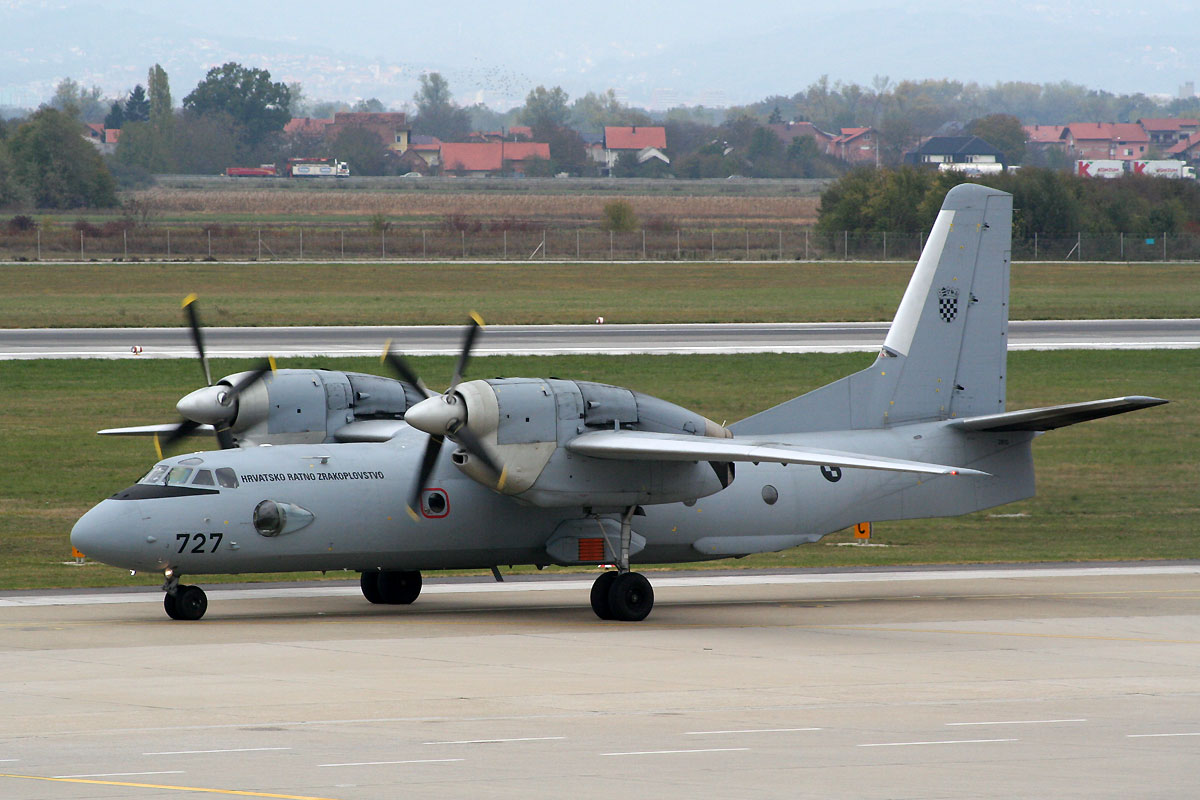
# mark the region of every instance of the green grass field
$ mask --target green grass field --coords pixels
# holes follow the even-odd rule
[[[0,265],[0,327],[101,327],[172,326],[181,324],[179,300],[193,290],[201,295],[206,325],[220,326],[459,324],[469,310],[477,310],[491,324],[588,323],[601,314],[611,323],[872,321],[890,320],[913,270],[911,263],[654,263],[568,264],[549,262],[487,265],[465,263],[315,264],[110,263],[81,265],[21,264]],[[1200,315],[1200,265],[1196,264],[1017,264],[1012,267],[1010,316],[1015,319],[1188,318]]]
[[[1049,433],[1034,444],[1039,470],[1038,497],[1009,506],[954,519],[879,523],[875,541],[893,545],[882,549],[835,546],[850,537],[841,534],[789,551],[712,564],[735,567],[1200,558],[1200,408],[1195,400],[1200,379],[1200,351],[1095,352],[1065,351],[1010,353],[1009,408],[1019,408],[1129,394],[1150,394],[1173,400],[1169,405]],[[153,585],[161,579],[98,565],[70,566],[68,534],[75,519],[94,503],[136,480],[155,461],[151,444],[145,439],[102,439],[93,434],[98,428],[173,420],[175,400],[200,383],[196,362],[180,361],[0,361],[0,465],[0,589],[47,587]],[[869,354],[619,357],[476,358],[470,367],[473,375],[555,375],[609,382],[658,395],[721,421],[734,420],[870,364]],[[322,366],[379,372],[377,359],[281,361],[285,367]],[[453,367],[451,358],[413,359],[432,387],[445,384]],[[246,363],[218,361],[213,373],[226,375]]]

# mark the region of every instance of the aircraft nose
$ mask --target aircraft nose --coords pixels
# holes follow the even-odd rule
[[[93,560],[124,567],[134,554],[131,547],[140,517],[136,507],[136,501],[105,500],[84,514],[73,527],[70,536],[71,545]]]

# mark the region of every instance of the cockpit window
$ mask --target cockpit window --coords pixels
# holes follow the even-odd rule
[[[166,481],[166,485],[182,485],[187,483],[189,477],[193,471],[192,469],[187,467],[178,466],[171,468]]]
[[[169,465],[159,464],[154,467],[147,475],[143,477],[140,483],[147,484],[163,484],[170,469]]]
[[[215,471],[218,484],[224,488],[238,488],[238,480],[236,474],[232,468],[219,468]]]
[[[193,485],[199,485],[210,486],[214,485],[213,476],[211,471],[206,469],[198,469],[195,476],[192,481]]]

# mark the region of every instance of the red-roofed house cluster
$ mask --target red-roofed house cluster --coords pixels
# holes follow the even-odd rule
[[[284,133],[293,137],[332,142],[345,131],[352,129],[366,130],[377,136],[400,171],[427,174],[438,172],[455,176],[510,174],[522,174],[534,159],[550,160],[549,143],[532,142],[533,134],[529,126],[513,126],[507,131],[489,131],[472,134],[468,142],[444,142],[432,136],[413,135],[403,112],[337,112],[332,119],[294,118],[285,125]]]
[[[1200,119],[1172,118],[1157,119],[1143,118],[1134,123],[1073,122],[1066,125],[1036,125],[1024,126],[1028,148],[1045,151],[1056,150],[1072,160],[1108,160],[1133,161],[1162,158],[1192,161],[1200,157]]]

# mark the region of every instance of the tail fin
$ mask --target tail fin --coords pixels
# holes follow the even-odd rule
[[[947,194],[885,340],[882,351],[871,367],[729,426],[738,436],[785,432],[884,428],[894,424],[1000,413],[1004,411],[1012,214],[1012,195],[977,184],[961,184]]]

